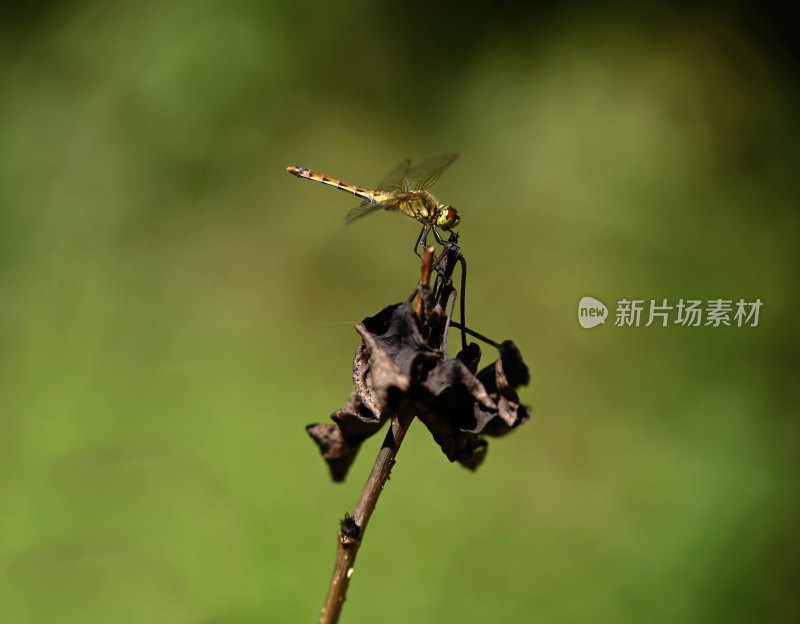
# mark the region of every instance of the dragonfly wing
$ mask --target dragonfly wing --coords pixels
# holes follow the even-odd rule
[[[358,206],[350,210],[346,215],[343,222],[348,225],[365,216],[384,208],[383,205],[367,201],[364,201]]]
[[[376,190],[405,190],[402,186],[407,177],[407,173],[410,167],[411,162],[408,158],[400,163],[376,186]]]
[[[406,184],[408,189],[413,190],[421,190],[426,189],[433,185],[439,178],[444,170],[455,161],[458,155],[454,153],[449,153],[434,157],[408,170],[406,174]]]

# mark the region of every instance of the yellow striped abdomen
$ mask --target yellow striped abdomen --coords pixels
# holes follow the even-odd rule
[[[313,170],[301,167],[291,166],[286,169],[291,174],[303,178],[319,182],[353,194],[353,195],[374,203],[381,203],[395,194],[388,192],[373,191],[365,188],[347,183],[341,180]]]

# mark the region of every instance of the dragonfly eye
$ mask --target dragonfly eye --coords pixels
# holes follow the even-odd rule
[[[444,230],[449,230],[457,226],[460,221],[460,216],[457,210],[451,206],[446,206],[441,211],[436,221],[437,225]]]

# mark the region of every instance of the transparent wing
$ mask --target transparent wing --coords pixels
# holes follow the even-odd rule
[[[428,188],[434,184],[439,178],[444,170],[457,159],[458,155],[453,153],[449,153],[434,157],[410,169],[406,172],[404,188],[408,190],[423,190]]]
[[[411,162],[408,158],[397,165],[375,188],[377,190],[402,190],[403,183],[407,176],[411,163]]]
[[[346,215],[343,222],[348,225],[361,218],[367,215],[382,209],[385,207],[380,204],[376,204],[368,201],[364,201],[358,206],[350,210]]]

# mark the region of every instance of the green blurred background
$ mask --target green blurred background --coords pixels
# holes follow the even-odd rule
[[[350,394],[351,359],[359,339],[351,324],[408,295],[418,275],[414,222],[383,213],[346,228],[340,222],[354,198],[286,175],[286,165],[304,165],[367,186],[399,162],[454,150],[462,155],[433,190],[462,211],[461,239],[469,264],[468,320],[474,328],[496,339],[515,339],[532,369],[533,382],[522,394],[535,418],[509,437],[491,442],[488,460],[475,475],[447,462],[422,425],[413,426],[366,537],[343,616],[346,622],[789,622],[799,621],[797,322],[799,108],[794,15],[761,13],[752,5],[613,5],[572,2],[539,6],[352,0],[331,4],[252,0],[118,3],[89,0],[3,8],[0,41],[0,621],[12,623],[236,623],[316,621],[332,570],[337,520],[354,504],[380,440],[366,444],[345,485],[333,485],[303,425],[325,420]],[[763,299],[757,328],[579,328],[575,304],[586,294],[612,305],[620,298]]]

